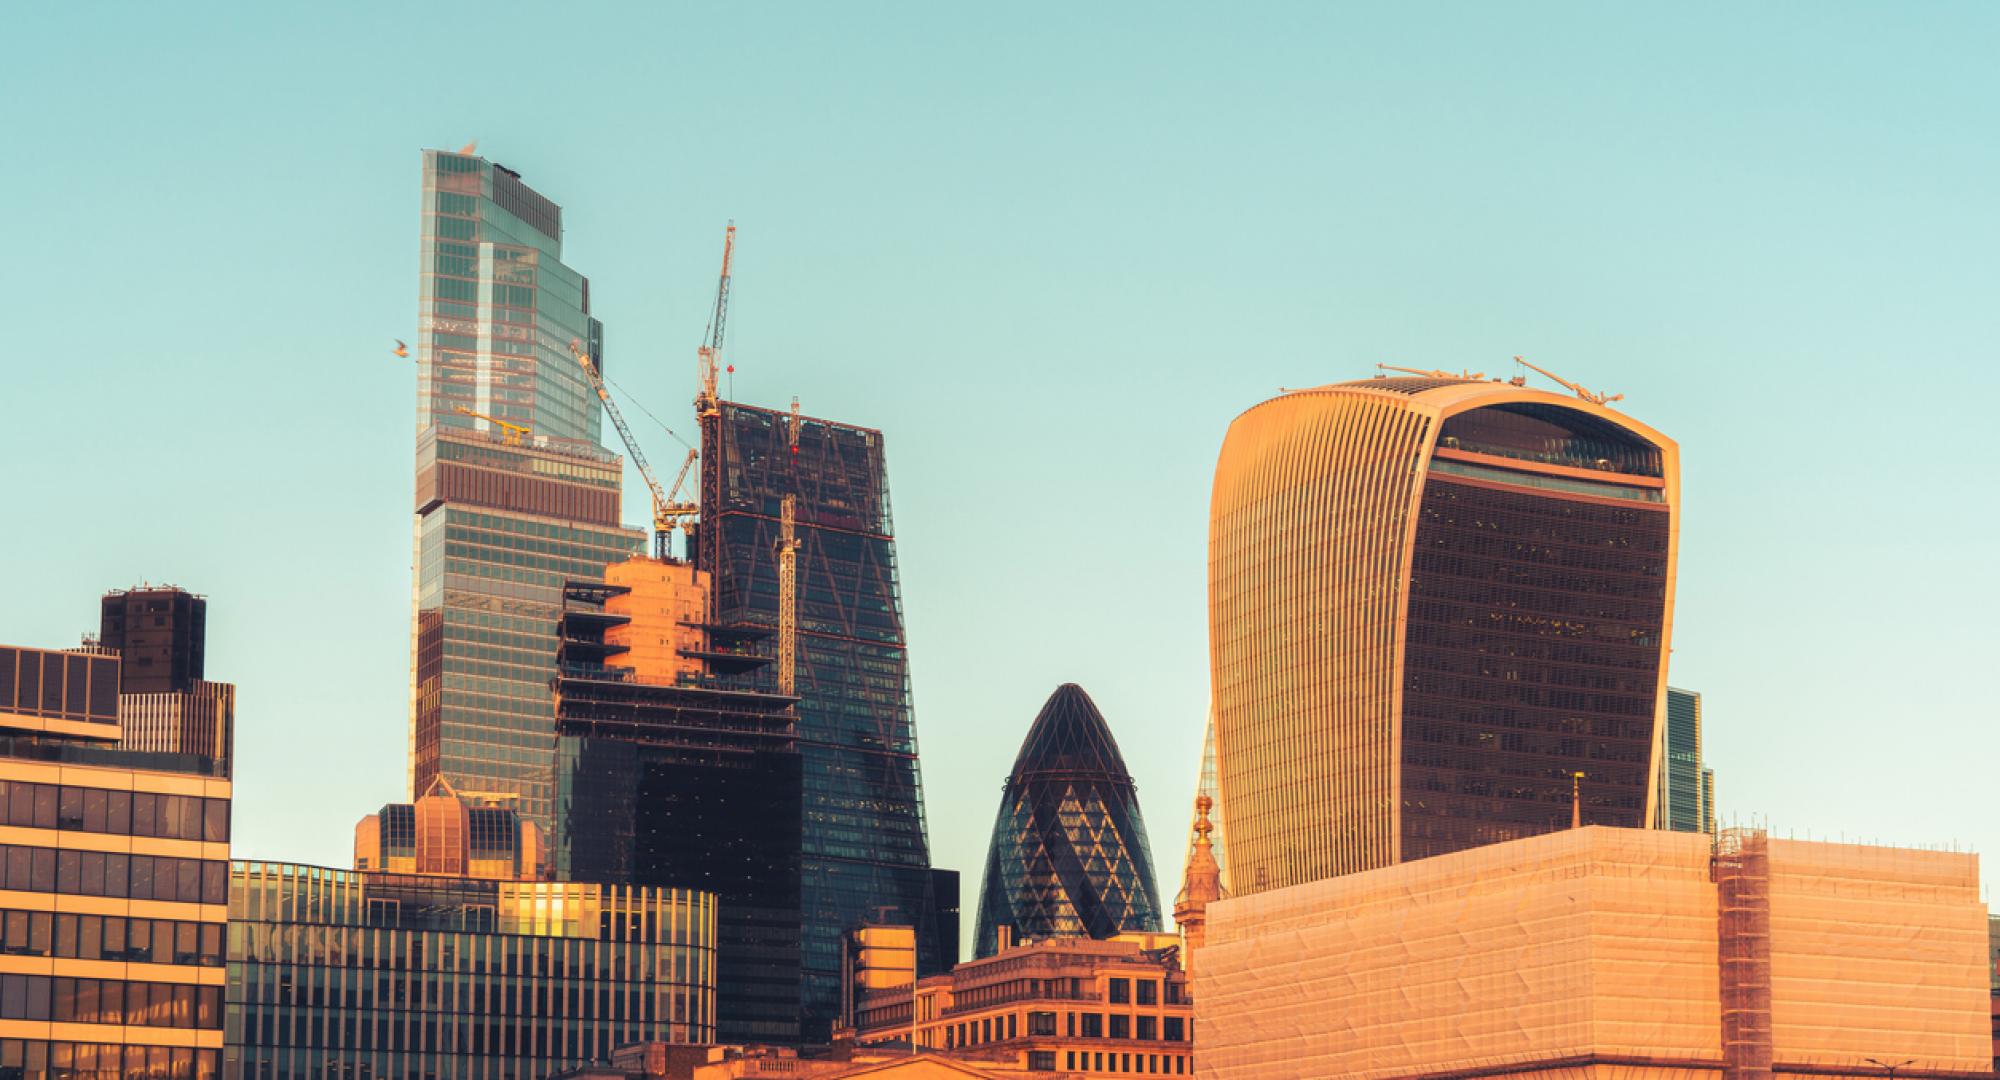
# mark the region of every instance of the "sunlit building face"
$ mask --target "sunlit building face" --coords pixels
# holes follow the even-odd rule
[[[1218,462],[1210,521],[1210,632],[1220,798],[1227,809],[1231,887],[1245,894],[1568,827],[1576,792],[1585,823],[1637,827],[1650,823],[1672,605],[1678,498],[1677,444],[1608,407],[1502,383],[1466,379],[1380,378],[1287,393],[1248,410],[1231,425]]]

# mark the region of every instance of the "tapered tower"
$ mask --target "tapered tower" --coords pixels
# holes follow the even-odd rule
[[[1008,776],[989,848],[978,913],[976,955],[991,955],[999,947],[1000,927],[1008,927],[1015,941],[1056,937],[1108,938],[1124,932],[1160,930],[1161,905],[1135,786],[1101,713],[1081,687],[1065,683],[1052,694],[1035,720]]]
[[[1219,457],[1210,514],[1210,629],[1220,803],[1227,807],[1229,885],[1240,895],[1567,827],[1573,773],[1580,772],[1583,823],[1640,827],[1653,821],[1671,621],[1679,496],[1677,444],[1581,392],[1572,398],[1478,377],[1378,378],[1287,393],[1248,410],[1232,424]]]

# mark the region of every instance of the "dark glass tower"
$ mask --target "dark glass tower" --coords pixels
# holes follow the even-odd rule
[[[1700,693],[1669,687],[1666,693],[1666,761],[1661,775],[1662,787],[1659,802],[1660,825],[1670,830],[1688,832],[1713,832],[1713,772],[1705,767],[1702,745],[1702,701]]]
[[[123,669],[122,694],[181,692],[191,690],[204,676],[206,599],[174,586],[142,587],[108,592],[102,596],[99,644],[119,654]]]
[[[606,608],[634,591],[620,584],[576,585],[568,590],[556,689],[557,879],[696,889],[717,895],[717,1032],[723,1043],[797,1043],[801,1037],[800,916],[801,767],[789,697],[743,687],[742,674],[769,661],[757,653],[757,634],[703,626],[698,647],[679,651],[674,675],[631,654],[633,618]],[[614,580],[632,563],[610,568]]]
[[[1161,929],[1161,905],[1135,786],[1101,713],[1081,687],[1065,683],[1054,692],[1037,716],[1007,778],[986,859],[977,925],[976,954],[985,957],[999,950],[999,927],[1009,927],[1015,940],[1073,937],[1108,938],[1124,932],[1153,932]]]
[[[803,962],[809,1039],[824,1031],[839,1009],[841,935],[866,921],[885,919],[917,925],[920,973],[942,972],[958,959],[945,953],[956,933],[941,926],[939,909],[957,900],[947,871],[934,876],[929,864],[882,434],[873,430],[724,401],[714,430],[721,446],[703,446],[703,453],[721,472],[720,505],[704,507],[701,528],[718,530],[711,564],[717,624],[777,625],[780,583],[774,549],[784,495],[796,495],[798,631],[797,640],[798,745],[803,761]],[[759,673],[761,688],[775,688],[775,672]]]

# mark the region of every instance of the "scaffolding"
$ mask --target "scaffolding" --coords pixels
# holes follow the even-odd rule
[[[1768,838],[1761,829],[1728,829],[1718,837],[1712,863],[1718,896],[1718,947],[1721,1030],[1725,1080],[1769,1080],[1773,1067],[1770,880]]]

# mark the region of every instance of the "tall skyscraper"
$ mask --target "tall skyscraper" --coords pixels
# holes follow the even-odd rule
[[[1713,833],[1715,829],[1713,810],[1713,772],[1705,766],[1703,755],[1702,700],[1700,693],[1669,687],[1666,693],[1665,763],[1661,771],[1661,790],[1658,800],[1659,826],[1676,831]]]
[[[841,943],[847,930],[876,919],[917,926],[920,972],[940,972],[956,961],[956,928],[943,925],[938,913],[956,905],[955,874],[930,871],[882,435],[879,431],[724,401],[713,429],[721,445],[703,445],[706,467],[719,470],[718,505],[704,506],[697,549],[716,552],[700,569],[712,576],[715,623],[778,625],[779,563],[774,553],[784,495],[797,499],[797,737],[804,768],[803,960],[810,1037],[830,1024],[840,1004]],[[775,674],[764,672],[760,686],[775,689]]]
[[[620,527],[621,460],[598,445],[602,408],[568,346],[579,340],[602,368],[602,325],[590,315],[588,281],[561,262],[561,209],[504,167],[468,154],[424,152],[419,340],[410,763],[413,797],[444,776],[459,792],[484,799],[513,798],[521,815],[547,836],[553,811],[554,722],[549,683],[555,672],[556,630],[566,580],[601,580],[605,566],[642,550],[645,534]]]
[[[1051,695],[1033,722],[1005,783],[985,863],[975,942],[976,956],[990,956],[1003,947],[1002,928],[1015,942],[1062,937],[1109,938],[1123,933],[1160,931],[1162,911],[1147,838],[1133,780],[1102,714],[1080,686],[1065,683]]]
[[[1679,488],[1676,443],[1602,404],[1470,377],[1373,378],[1288,393],[1249,409],[1232,423],[1219,457],[1210,513],[1210,631],[1221,803],[1227,810],[1229,884],[1238,896],[1569,826],[1572,776],[1580,772],[1584,823],[1639,827],[1653,821],[1672,606]]]
[[[99,646],[121,657],[120,745],[127,749],[160,753],[191,754],[211,759],[226,776],[231,770],[235,713],[235,685],[204,680],[206,599],[175,586],[144,586],[108,592],[101,598]]]

